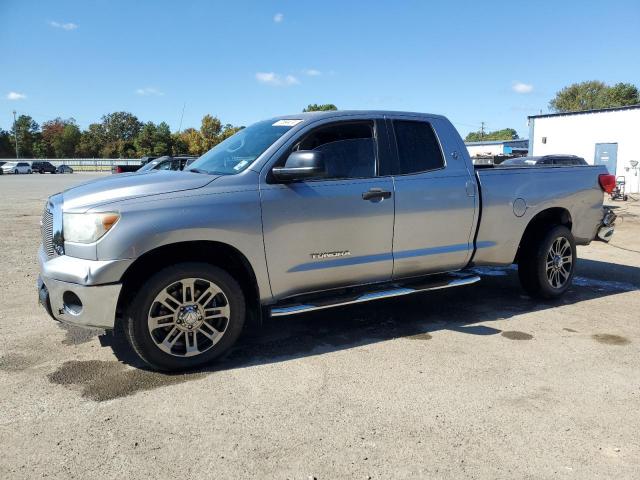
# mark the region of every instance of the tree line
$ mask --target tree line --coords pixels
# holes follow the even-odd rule
[[[608,85],[600,81],[586,81],[579,83],[575,83],[564,88],[557,92],[555,96],[549,103],[550,110],[557,113],[561,113],[628,106],[640,104],[640,94],[638,89],[635,85],[628,83],[619,83],[612,85]],[[518,138],[515,130],[511,128],[507,128],[486,133],[482,130],[471,132],[466,136],[465,141],[509,140]]]
[[[242,128],[228,124],[223,124],[216,116],[206,115],[202,118],[200,129],[189,128],[173,133],[167,123],[142,122],[134,115],[128,112],[115,112],[102,116],[100,123],[93,123],[83,130],[79,127],[74,119],[57,118],[45,122],[40,125],[29,115],[19,115],[10,131],[0,130],[0,158],[16,158],[16,135],[19,158],[136,158],[144,156],[178,155],[183,154],[200,155]]]
[[[201,155],[225,139],[245,127],[223,124],[217,117],[208,114],[202,117],[200,129],[189,128],[173,133],[167,123],[142,122],[134,115],[128,112],[116,112],[103,115],[100,122],[91,124],[83,131],[73,118],[64,119],[59,117],[45,122],[40,125],[29,115],[19,115],[10,131],[0,130],[0,158],[16,158],[16,135],[19,158],[137,158],[145,156],[180,155]],[[338,110],[334,104],[310,104],[302,111]]]

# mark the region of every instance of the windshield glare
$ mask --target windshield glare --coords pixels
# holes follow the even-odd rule
[[[186,168],[185,170],[203,171],[207,173],[229,175],[238,174],[244,170],[277,140],[300,121],[280,121],[268,120],[256,123],[243,129],[214,147]]]

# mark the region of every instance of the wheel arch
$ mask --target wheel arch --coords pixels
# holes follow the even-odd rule
[[[215,241],[186,241],[159,246],[146,252],[135,260],[127,269],[121,279],[122,287],[117,306],[117,317],[121,317],[124,310],[137,290],[149,276],[170,265],[185,262],[200,262],[209,263],[225,270],[239,283],[244,292],[247,303],[247,324],[259,324],[261,320],[260,293],[258,284],[254,270],[246,256],[236,248],[228,244]]]
[[[573,222],[570,212],[566,208],[560,207],[550,207],[538,212],[529,222],[523,233],[514,259],[514,263],[518,263],[520,253],[529,242],[534,241],[546,232],[551,228],[557,225],[562,225],[566,227],[571,231],[573,226]]]

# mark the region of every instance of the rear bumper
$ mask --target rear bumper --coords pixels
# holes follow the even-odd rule
[[[597,230],[596,239],[606,242],[609,242],[613,235],[615,230],[615,221],[617,216],[611,209],[607,207],[603,207],[604,211],[603,219]]]

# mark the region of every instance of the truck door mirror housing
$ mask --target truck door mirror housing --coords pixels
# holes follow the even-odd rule
[[[321,177],[326,174],[326,170],[323,155],[321,151],[301,150],[292,152],[287,159],[284,167],[274,167],[272,170],[273,177],[278,181],[283,182],[290,182],[312,178]]]

